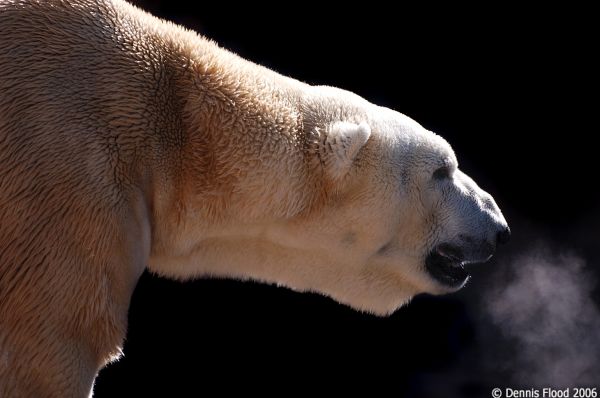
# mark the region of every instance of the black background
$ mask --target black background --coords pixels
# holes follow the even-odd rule
[[[319,5],[294,2],[268,6],[200,3],[156,0],[135,3],[154,14],[192,28],[246,58],[308,83],[333,85],[356,92],[372,102],[398,110],[446,138],[456,151],[462,169],[494,196],[513,229],[513,243],[477,272],[470,286],[457,294],[441,297],[422,295],[387,319],[355,312],[326,298],[253,283],[207,279],[182,284],[144,274],[133,297],[124,358],[102,371],[95,387],[97,397],[119,396],[135,391],[137,396],[164,395],[157,391],[169,390],[164,396],[201,396],[216,388],[222,395],[242,387],[246,392],[271,391],[285,396],[292,392],[310,393],[387,390],[392,396],[426,397],[433,396],[428,386],[461,361],[466,350],[484,351],[474,308],[479,292],[491,283],[490,272],[512,254],[541,238],[570,248],[594,263],[597,259],[599,209],[597,125],[592,117],[598,108],[597,47],[589,10],[537,9],[431,8],[419,11],[402,5],[348,4],[330,11]],[[475,360],[455,394],[467,397],[489,396],[490,386],[500,383],[502,374],[486,370]]]

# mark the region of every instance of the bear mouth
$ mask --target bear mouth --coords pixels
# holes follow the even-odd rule
[[[426,268],[430,275],[437,281],[445,286],[456,289],[460,288],[466,283],[470,276],[463,266],[472,262],[466,260],[460,248],[449,244],[444,243],[437,246],[430,252],[426,258],[425,263]]]

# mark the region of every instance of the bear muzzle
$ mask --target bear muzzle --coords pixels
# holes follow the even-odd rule
[[[447,243],[442,243],[437,245],[430,251],[425,260],[425,267],[431,277],[444,286],[455,289],[459,289],[467,282],[470,276],[464,265],[488,262],[495,252],[497,244],[504,244],[508,242],[510,238],[511,232],[509,226],[502,226],[496,236],[496,241],[491,243],[486,240],[477,242],[473,239],[466,237],[460,235],[459,244]]]

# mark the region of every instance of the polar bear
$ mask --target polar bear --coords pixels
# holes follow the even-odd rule
[[[130,297],[143,269],[180,280],[209,275],[259,280],[299,290],[319,292],[359,310],[382,315],[389,314],[420,292],[439,294],[461,289],[469,277],[464,264],[486,261],[509,234],[508,226],[493,198],[459,170],[457,160],[448,142],[400,113],[372,104],[354,94],[337,88],[310,86],[242,59],[197,34],[155,18],[121,0],[0,0],[0,301],[0,397],[57,397],[88,396],[98,370],[118,354],[125,334]]]

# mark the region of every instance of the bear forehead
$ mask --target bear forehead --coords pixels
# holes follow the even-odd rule
[[[386,152],[386,147],[392,160],[399,160],[403,159],[417,162],[424,165],[429,164],[439,166],[458,167],[458,162],[455,154],[449,143],[442,137],[428,130],[410,118],[404,115],[386,108],[379,108],[378,115],[371,120],[373,131],[381,142],[383,151]]]
[[[454,167],[458,167],[458,162],[455,153],[447,141],[440,136],[428,130],[424,130],[423,135],[423,145],[420,145],[420,156],[426,159],[430,159],[434,163],[438,164],[442,161],[445,166]]]

